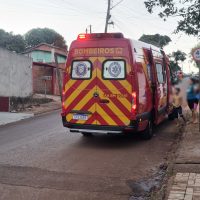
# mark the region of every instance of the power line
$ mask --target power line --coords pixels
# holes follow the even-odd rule
[[[112,5],[111,10],[117,6],[125,0],[121,0],[113,6]]]
[[[117,6],[125,0],[121,0],[115,4],[116,5],[111,6],[111,0],[108,0],[107,14],[106,17],[105,32],[106,34],[108,30],[108,26],[112,24],[113,26],[114,24],[114,22],[109,20],[112,18],[111,17],[111,15],[110,11],[116,7]]]

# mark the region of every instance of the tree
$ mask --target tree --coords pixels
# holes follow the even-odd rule
[[[174,52],[172,52],[172,57],[173,57],[175,62],[178,63],[180,60],[182,62],[186,60],[186,53],[183,52],[179,50],[178,50]]]
[[[156,46],[162,48],[167,45],[170,43],[168,42],[172,42],[171,41],[170,37],[169,37],[165,35],[163,36],[159,34],[151,35],[147,35],[143,34],[140,38],[139,40],[145,42]]]
[[[41,43],[45,43],[49,44],[65,49],[67,48],[66,43],[63,37],[58,33],[52,29],[46,28],[34,28],[36,29],[32,29],[25,34],[25,39],[27,47],[32,47],[37,45]]]
[[[5,48],[11,51],[15,51],[16,53],[20,53],[24,51],[25,49],[25,42],[24,38],[20,35],[14,35],[13,33],[9,33],[5,31],[2,29],[0,29],[0,47],[1,47]]]
[[[173,72],[181,70],[181,68],[179,64],[180,62],[184,62],[186,59],[186,53],[183,52],[179,50],[176,51],[171,53],[173,54],[169,55],[170,59],[170,65],[171,69]]]
[[[170,60],[170,65],[169,63],[170,67],[170,68],[172,72],[176,72],[181,70],[181,67],[178,65],[180,64],[178,64],[172,60]]]
[[[145,0],[145,5],[149,13],[153,13],[154,9],[158,8],[157,7],[161,8],[161,10],[158,14],[159,16],[165,20],[169,17],[178,17],[178,25],[175,31],[176,33],[181,31],[189,35],[199,36],[200,32],[200,1],[198,0],[183,0],[179,1],[175,0]]]

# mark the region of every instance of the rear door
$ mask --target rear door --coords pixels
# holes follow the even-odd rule
[[[100,125],[124,126],[130,124],[131,100],[132,87],[131,86],[131,79],[129,75],[130,70],[130,66],[127,58],[98,57],[98,64],[96,65],[97,83],[97,96],[96,110],[97,124]]]
[[[68,74],[66,83],[65,88],[65,99],[66,113],[67,113],[66,117],[67,121],[71,123],[82,124],[92,124],[96,125],[96,99],[93,97],[96,92],[96,69],[94,65],[94,60],[95,62],[96,58],[88,58],[90,57],[82,59],[78,58],[73,60],[68,68]]]
[[[156,61],[155,60],[155,65],[157,81],[156,85],[155,98],[155,102],[157,118],[157,122],[159,123],[162,118],[163,114],[165,114],[167,106],[167,91],[168,93],[167,86],[167,82],[166,71],[163,62],[160,60]]]

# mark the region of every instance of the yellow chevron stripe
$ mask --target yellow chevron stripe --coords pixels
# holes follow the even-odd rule
[[[82,81],[82,83],[78,86],[79,87],[75,89],[73,93],[69,96],[68,96],[66,100],[68,105],[72,103],[74,100],[75,99],[76,99],[79,94],[92,82],[95,77],[94,75],[93,78],[89,80],[86,80]],[[72,87],[74,86],[69,86]]]
[[[103,63],[106,59],[105,57],[99,57],[97,58],[99,62]]]
[[[106,80],[106,86],[109,86],[108,89],[113,92],[117,92],[116,91],[120,94],[121,92],[108,80]],[[129,112],[130,110],[130,105],[131,103],[125,98],[118,98],[119,101],[126,107]],[[105,80],[102,80],[101,77],[101,73],[99,69],[96,70],[98,70],[97,75],[100,81],[102,81],[105,85]],[[130,88],[129,91],[131,91]],[[127,86],[126,87],[127,89]]]
[[[106,122],[110,125],[117,125],[115,122],[103,109],[97,104],[97,110],[98,114],[100,114]]]
[[[96,86],[94,86],[93,89],[92,89],[81,99],[80,100],[78,104],[72,109],[76,110],[80,110],[87,104],[89,100],[91,100],[92,97],[93,99],[93,94],[96,90]]]
[[[115,116],[119,116],[120,120],[124,122],[125,120],[125,122],[129,122],[131,120],[123,113],[124,112],[120,110],[114,102],[113,103],[111,98],[110,101],[108,104],[105,104],[117,115]],[[97,88],[98,92],[99,90],[100,96],[103,96],[103,91],[99,88]],[[108,115],[107,113],[106,115]],[[129,109],[130,111],[130,108]]]
[[[89,57],[89,60],[93,63],[99,58],[96,57]]]
[[[67,113],[66,119],[69,123],[73,118],[73,116],[70,112],[68,115]]]

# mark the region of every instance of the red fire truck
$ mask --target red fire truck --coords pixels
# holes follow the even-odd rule
[[[122,33],[96,33],[92,34],[80,34],[76,40],[72,42],[69,52],[66,67],[66,74],[64,78],[63,87],[62,120],[64,126],[68,128],[72,132],[77,132],[82,133],[85,137],[95,133],[118,134],[123,133],[125,134],[137,132],[145,139],[150,139],[153,134],[152,129],[153,125],[157,125],[163,121],[166,117],[169,105],[171,89],[169,63],[168,58],[162,50],[152,45],[138,41],[125,38]]]

